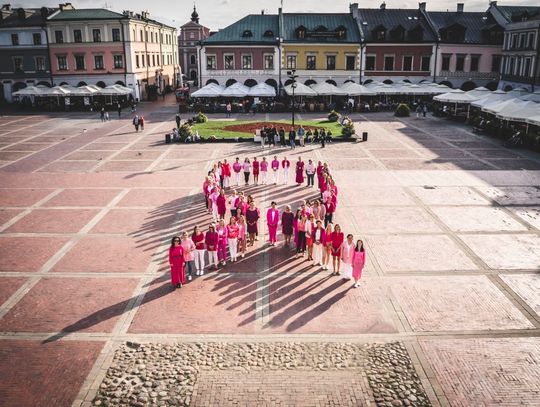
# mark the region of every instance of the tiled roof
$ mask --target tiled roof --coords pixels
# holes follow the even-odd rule
[[[273,44],[277,42],[276,39],[279,35],[278,15],[264,14],[250,14],[225,28],[220,30],[202,42],[208,45],[223,43],[236,44]],[[273,36],[265,36],[264,34],[269,31],[273,32]],[[248,30],[251,34],[251,37],[247,32]]]
[[[300,13],[283,13],[283,31],[282,35],[285,42],[308,42],[323,43],[327,42],[334,43],[360,43],[360,36],[358,27],[351,14],[340,13],[336,14]],[[303,39],[298,39],[296,33],[297,28],[304,26],[308,31],[314,31],[319,27],[323,26],[329,31],[333,31],[340,27],[346,28],[346,38],[340,39],[331,36],[327,37],[321,36],[307,36]]]
[[[530,16],[536,15],[540,14],[540,6],[500,6],[498,5],[496,6],[503,16],[510,22],[514,21],[520,18],[525,12]]]
[[[93,20],[120,19],[126,17],[122,14],[118,13],[105,9],[76,9],[72,10],[66,10],[62,11],[57,14],[50,17],[49,20],[53,21],[76,20]]]
[[[465,27],[465,36],[464,43],[471,44],[479,44],[484,42],[483,30],[496,27],[495,22],[491,16],[483,12],[435,12],[429,11],[428,14],[437,31],[458,24]],[[442,41],[446,43],[450,41]]]
[[[15,8],[10,10],[8,15],[4,15],[3,19],[0,22],[0,28],[15,27],[24,27],[41,26],[45,23],[46,19],[42,16],[42,8],[24,8],[25,15],[24,19],[19,17],[18,11],[19,9]],[[43,11],[49,15],[56,10],[54,9],[50,9],[44,8]]]
[[[423,31],[423,42],[432,42],[436,40],[435,36],[424,17],[417,9],[367,9],[359,8],[359,22],[366,42],[377,42],[374,31],[377,27],[381,26],[385,27],[388,33],[397,27],[402,26],[407,32],[419,26]],[[398,42],[392,40],[389,35],[385,42]],[[405,35],[405,42],[407,42],[407,35]]]

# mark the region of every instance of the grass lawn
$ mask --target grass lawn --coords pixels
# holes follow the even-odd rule
[[[238,126],[247,125],[251,123],[266,123],[262,121],[230,121],[210,120],[207,122],[193,125],[193,132],[198,131],[199,135],[206,138],[213,135],[219,138],[234,138],[241,137],[245,138],[253,136],[253,132],[246,130],[235,130],[237,129],[224,130],[228,126]],[[315,127],[324,128],[328,131],[331,130],[333,137],[341,136],[341,125],[336,122],[330,122],[326,120],[300,120],[295,122],[295,127],[301,125],[309,127]],[[268,122],[269,123],[283,124],[285,128],[291,124],[290,120],[280,120]]]

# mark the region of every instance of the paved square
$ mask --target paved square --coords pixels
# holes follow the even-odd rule
[[[509,231],[527,231],[526,227],[514,219],[501,208],[483,207],[436,207],[431,209],[451,230],[458,232],[486,232]]]
[[[98,210],[80,209],[35,209],[29,214],[25,216],[4,231],[10,233],[78,233],[98,212]]]
[[[502,280],[511,287],[512,290],[538,315],[540,315],[540,274],[524,274],[522,275],[501,275]]]
[[[0,235],[0,271],[31,272],[38,271],[64,244],[68,242],[69,238],[59,237],[36,237],[32,236],[24,237],[9,237]],[[31,247],[31,255],[29,256],[29,247]]]

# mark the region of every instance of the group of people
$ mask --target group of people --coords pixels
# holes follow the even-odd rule
[[[252,163],[247,157],[242,164],[238,157],[232,165],[225,160],[215,163],[203,182],[204,201],[207,210],[214,220],[205,233],[196,226],[189,237],[186,231],[180,236],[173,237],[169,253],[172,285],[178,287],[192,279],[193,272],[197,275],[204,275],[205,267],[205,253],[208,252],[208,267],[217,270],[219,265],[226,266],[228,258],[233,264],[240,257],[244,257],[249,247],[253,246],[258,239],[261,214],[252,195],[232,188],[234,172],[236,185],[240,185],[240,172],[244,172],[245,185],[250,185],[250,176],[253,169],[253,184],[258,186],[261,173],[261,184],[266,184],[269,180],[267,174],[269,167],[273,172],[273,183],[278,184],[280,168],[283,175],[282,180],[283,184],[288,184],[288,171],[290,163],[285,156],[280,162],[275,155],[273,161],[269,163],[264,156],[260,162],[255,156]],[[278,230],[280,225],[285,247],[290,247],[293,239],[297,259],[301,256],[324,270],[329,270],[330,264],[334,275],[342,274],[345,279],[354,279],[357,288],[365,261],[365,252],[362,240],[353,241],[353,235],[344,235],[339,224],[333,224],[333,218],[338,202],[338,189],[327,164],[319,161],[316,167],[310,159],[307,165],[298,157],[295,180],[298,186],[305,182],[304,171],[307,179],[307,186],[313,187],[316,174],[320,196],[315,199],[302,201],[294,213],[290,205],[286,205],[282,212],[278,209],[276,201],[272,201],[264,217],[268,231],[268,242],[270,246],[276,246],[278,242]]]
[[[332,142],[332,132],[329,130],[315,128],[313,130],[309,128],[307,130],[301,125],[296,128],[295,126],[290,126],[287,133],[285,127],[281,126],[277,130],[276,126],[266,126],[257,131],[260,137],[261,145],[264,149],[264,145],[273,146],[290,147],[290,149],[296,148],[297,140],[300,147],[304,147],[306,143],[320,143],[323,148],[324,148],[327,142]]]

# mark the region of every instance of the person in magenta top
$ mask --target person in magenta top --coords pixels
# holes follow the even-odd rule
[[[258,158],[254,157],[253,160],[252,164],[254,181],[255,185],[258,185],[258,179],[260,168],[260,162],[256,159]]]
[[[231,216],[230,222],[227,226],[227,236],[229,249],[232,263],[237,261],[237,250],[238,246],[239,228],[236,218]]]
[[[288,173],[290,166],[290,161],[286,158],[288,157],[284,157],[284,158],[281,162],[281,163],[283,170],[283,184],[288,184]]]
[[[211,179],[210,177],[206,177],[203,183],[203,191],[205,202],[206,208],[209,209],[210,209],[209,204],[209,196],[210,194],[209,187],[211,184]]]
[[[211,224],[208,231],[205,236],[205,244],[208,252],[209,258],[209,266],[214,266],[214,269],[217,270],[218,259],[217,256],[217,250],[218,246],[219,236],[215,229],[215,225]]]
[[[355,244],[353,241],[353,234],[348,234],[342,246],[341,263],[342,261],[341,272],[343,278],[348,280],[352,278],[352,259],[355,248]]]
[[[235,179],[237,187],[238,186],[240,185],[240,174],[243,168],[241,163],[240,162],[238,157],[236,157],[236,159],[232,167],[235,174]]]
[[[299,155],[298,160],[296,163],[296,178],[295,180],[298,185],[301,185],[304,181],[304,165],[305,165],[300,156]]]
[[[183,232],[181,236],[181,245],[183,249],[184,259],[185,265],[185,269],[187,272],[187,278],[190,282],[192,279],[192,272],[194,267],[195,253],[195,245],[193,241],[189,238],[187,232]]]
[[[222,189],[219,194],[219,195],[216,200],[217,209],[220,219],[224,219],[224,218],[226,211],[226,207],[227,197],[226,197],[223,189]]]
[[[294,216],[293,221],[294,241],[295,245],[297,245],[298,241],[298,223],[300,220],[302,216],[302,211],[299,209],[298,208]]]
[[[352,257],[352,276],[355,282],[354,286],[356,289],[359,285],[359,281],[361,277],[364,265],[365,265],[365,252],[362,240],[358,240]]]
[[[278,158],[277,160],[277,156],[274,156],[274,158],[271,163],[271,167],[273,172],[273,181],[276,186],[278,181],[279,168],[280,164]]]
[[[210,203],[211,201],[212,216],[214,221],[218,221],[219,215],[217,201],[220,194],[218,187],[216,185],[213,190],[209,197]]]
[[[224,267],[226,265],[227,253],[227,238],[228,240],[227,232],[227,228],[223,219],[222,218],[216,228],[216,232],[218,233],[218,262],[219,260]]]
[[[195,226],[191,235],[191,239],[195,245],[195,253],[194,251],[195,259],[195,263],[196,275],[204,275],[205,259],[205,246],[204,242],[205,236],[204,232],[201,231],[198,226]]]
[[[262,161],[260,163],[260,168],[262,179],[262,184],[265,185],[267,184],[267,177],[268,165],[268,161],[266,161],[266,157],[263,157]]]
[[[224,188],[229,188],[230,184],[231,170],[231,166],[227,161],[225,158],[222,166],[223,184]]]
[[[342,249],[344,240],[344,235],[339,224],[336,224],[332,233],[330,237],[331,244],[331,252],[333,260],[333,274],[338,275],[340,272],[340,261],[342,253]]]
[[[174,236],[172,239],[170,248],[169,249],[168,259],[171,270],[171,283],[174,288],[181,288],[185,282],[184,261],[183,249],[181,245],[181,241],[179,236]]]
[[[329,199],[324,202],[325,211],[325,215],[324,219],[325,227],[333,222],[333,215],[335,211],[335,204]]]
[[[267,222],[269,233],[269,237],[270,245],[275,246],[277,239],[277,232],[279,221],[279,216],[280,214],[275,201],[271,201],[271,207],[267,211],[266,218],[267,216]]]
[[[297,228],[298,234],[296,248],[296,256],[297,258],[301,252],[303,257],[306,250],[306,225],[307,219],[305,215],[301,215],[299,219],[297,219]]]

